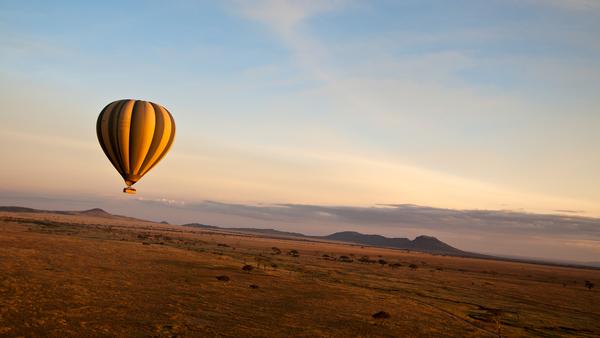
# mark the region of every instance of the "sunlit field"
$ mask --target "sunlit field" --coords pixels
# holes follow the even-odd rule
[[[0,212],[0,336],[177,336],[280,337],[289,335],[310,337],[319,336],[343,337],[456,336],[547,336],[597,337],[600,333],[600,294],[596,287],[586,288],[586,282],[597,284],[600,280],[600,270],[571,268],[434,255],[340,243],[311,241],[289,238],[272,238],[148,222],[92,211],[70,214]]]

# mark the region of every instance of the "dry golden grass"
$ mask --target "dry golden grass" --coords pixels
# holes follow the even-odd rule
[[[337,337],[460,336],[557,336],[598,337],[600,333],[600,292],[596,289],[588,290],[583,286],[587,279],[600,286],[600,271],[486,260],[448,257],[354,245],[259,237],[132,220],[68,215],[0,212],[0,336],[221,336],[242,337],[265,336]],[[357,260],[363,255],[375,260],[384,259],[389,265],[362,263]],[[391,318],[373,318],[379,310],[388,313]],[[244,265],[254,266],[250,271],[241,270]],[[339,256],[347,256],[347,262],[339,261]],[[297,249],[298,257],[287,254]]]

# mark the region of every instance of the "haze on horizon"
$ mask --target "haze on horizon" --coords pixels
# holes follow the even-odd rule
[[[263,226],[317,234],[348,230],[402,237],[429,234],[464,250],[535,257],[589,261],[600,258],[600,46],[600,2],[592,0],[461,1],[331,1],[242,1],[206,2],[172,1],[167,7],[158,2],[0,2],[0,99],[4,106],[0,114],[0,157],[0,204],[61,209],[101,207],[116,213],[175,222],[200,222],[234,226]],[[96,143],[95,122],[100,110],[109,102],[126,97],[160,102],[173,113],[179,132],[169,156],[137,184],[138,197],[122,196],[122,182]],[[492,210],[483,217],[472,210]]]

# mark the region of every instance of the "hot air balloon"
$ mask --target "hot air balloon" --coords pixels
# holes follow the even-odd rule
[[[127,99],[112,102],[103,109],[98,118],[96,128],[98,140],[104,152],[115,168],[123,178],[127,187],[123,188],[123,193],[135,194],[136,190],[131,186],[137,182],[163,158],[169,150],[173,143],[175,135],[175,122],[169,111],[161,105],[151,102],[139,100]]]

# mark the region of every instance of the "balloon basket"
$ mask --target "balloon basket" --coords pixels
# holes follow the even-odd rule
[[[136,189],[131,187],[126,187],[123,189],[123,193],[132,194],[136,194]]]

